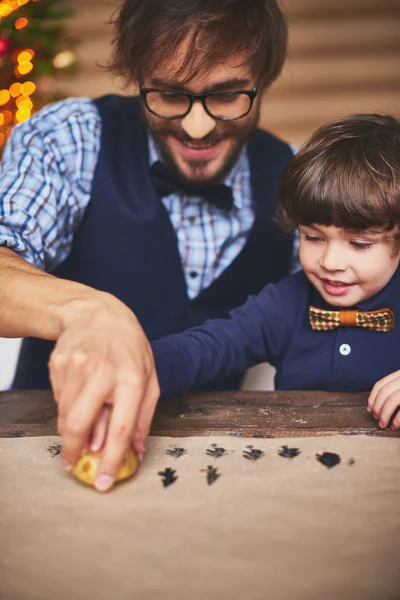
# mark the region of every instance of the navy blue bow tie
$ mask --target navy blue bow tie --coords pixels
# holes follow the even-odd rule
[[[233,196],[232,189],[228,186],[224,184],[215,184],[211,186],[198,187],[189,185],[179,181],[169,169],[162,162],[158,161],[151,165],[150,170],[150,175],[156,190],[160,197],[166,196],[175,192],[182,192],[188,195],[200,197],[219,208],[225,210],[230,210],[233,205]]]

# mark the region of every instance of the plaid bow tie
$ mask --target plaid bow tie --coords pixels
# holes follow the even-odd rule
[[[340,326],[351,327],[361,327],[370,329],[375,331],[388,332],[394,328],[394,314],[390,309],[386,308],[373,311],[351,310],[325,310],[310,306],[309,309],[309,316],[312,329],[320,331],[324,331],[334,329]]]

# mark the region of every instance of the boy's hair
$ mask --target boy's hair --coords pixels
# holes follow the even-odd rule
[[[398,232],[400,224],[400,121],[392,115],[361,114],[347,117],[324,126],[314,133],[287,166],[283,174],[279,191],[280,219],[284,224],[291,226],[318,224],[356,230],[374,229]]]
[[[251,71],[261,82],[261,86],[268,86],[278,77],[286,57],[287,39],[287,27],[285,19],[275,0],[188,0],[125,0],[115,20],[114,52],[109,69],[115,74],[124,76],[127,82],[137,84],[156,67],[176,58],[178,49],[185,48],[185,57],[176,75],[187,75],[183,81],[188,82],[201,71],[206,72],[218,63],[225,61],[238,52],[247,51]]]

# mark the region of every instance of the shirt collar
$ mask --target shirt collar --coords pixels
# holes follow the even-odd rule
[[[244,176],[249,174],[249,163],[247,153],[247,148],[245,147],[241,152],[238,159],[229,173],[224,179],[223,183],[232,189],[234,205],[237,209],[242,209],[244,206],[244,200],[240,184],[241,180]],[[154,139],[150,133],[148,136],[148,145],[149,167],[156,162],[162,160]]]

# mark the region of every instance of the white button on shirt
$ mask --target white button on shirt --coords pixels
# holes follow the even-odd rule
[[[340,348],[339,346],[339,351],[341,355],[346,356],[350,354],[351,350],[351,346],[348,344],[341,344]]]

